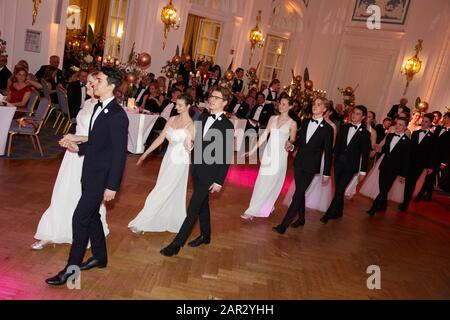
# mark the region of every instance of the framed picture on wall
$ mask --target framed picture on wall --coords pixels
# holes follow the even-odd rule
[[[409,7],[410,0],[355,0],[355,5],[352,17],[352,21],[362,21],[366,22],[368,17],[372,14],[367,12],[367,8],[371,5],[379,6],[381,13],[381,23],[404,25],[407,15]]]
[[[40,53],[41,51],[41,37],[42,33],[40,31],[30,30],[26,29],[25,44],[25,51],[32,52]]]

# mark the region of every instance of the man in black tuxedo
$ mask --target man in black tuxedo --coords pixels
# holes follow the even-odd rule
[[[264,94],[267,101],[269,101],[275,103],[277,102],[279,97],[279,93],[281,89],[281,82],[277,79],[273,79],[268,88],[263,91]]]
[[[196,134],[194,152],[194,161],[192,174],[192,178],[194,189],[187,211],[187,216],[178,234],[170,245],[160,251],[163,256],[171,256],[176,255],[185,244],[193,229],[198,216],[200,221],[201,235],[187,245],[191,247],[197,247],[203,244],[209,244],[211,240],[211,232],[209,198],[209,193],[213,194],[221,191],[231,163],[233,158],[234,130],[234,126],[224,115],[224,109],[231,100],[232,94],[229,88],[217,87],[212,88],[211,94],[208,100],[209,109],[211,114],[204,114],[200,116],[201,121],[196,121]]]
[[[12,74],[11,73],[7,66],[8,58],[8,56],[4,55],[0,55],[0,93],[1,93],[7,90],[7,87],[8,81],[10,78]]]
[[[144,75],[142,78],[138,88],[136,92],[133,97],[134,98],[136,102],[136,106],[140,107],[144,107],[142,104],[145,96],[150,94],[149,89],[150,83],[150,79],[149,75]]]
[[[265,95],[261,92],[259,92],[256,97],[257,103],[253,108],[248,118],[249,119],[248,124],[246,130],[252,129],[257,130],[261,128],[265,129],[271,117],[276,114],[274,105],[271,103],[266,103]]]
[[[428,175],[422,188],[416,198],[416,202],[420,202],[424,197],[426,201],[432,201],[432,195],[438,174],[443,170],[447,169],[450,164],[450,112],[447,112],[442,119],[443,125],[435,128],[434,135],[436,142],[436,147],[435,160],[433,164],[433,172],[429,175]]]
[[[99,101],[95,107],[91,118],[88,142],[79,145],[67,140],[62,140],[60,144],[70,151],[85,157],[83,165],[82,178],[82,194],[73,216],[73,241],[67,265],[59,274],[45,281],[51,285],[64,285],[71,276],[75,274],[72,268],[77,267],[84,271],[94,268],[105,268],[107,264],[107,253],[106,242],[103,227],[100,218],[99,209],[103,201],[108,202],[114,199],[119,189],[124,171],[126,159],[128,131],[128,118],[122,107],[116,102],[113,92],[115,88],[121,85],[121,75],[119,71],[113,69],[105,68],[97,76],[94,91],[95,95],[99,97]],[[82,263],[89,240],[91,242],[93,257]]]
[[[379,193],[373,203],[372,208],[366,212],[371,216],[375,215],[376,212],[381,212],[387,209],[388,194],[395,180],[399,175],[401,183],[405,183],[405,178],[407,174],[409,167],[411,143],[409,138],[405,134],[409,120],[401,117],[396,119],[395,132],[387,135],[386,141],[382,149],[382,154],[385,155],[379,167]]]
[[[335,194],[330,206],[325,215],[320,219],[325,224],[329,220],[341,218],[343,216],[344,200],[346,188],[353,178],[355,174],[359,173],[359,177],[365,176],[368,168],[368,163],[371,146],[370,134],[365,125],[364,121],[367,116],[367,107],[360,105],[356,105],[353,109],[351,117],[352,123],[343,125],[338,133],[334,152],[334,172]]]
[[[79,81],[70,82],[67,89],[67,94],[70,114],[71,118],[76,118],[81,108],[83,107],[85,100],[91,98],[87,94],[86,86],[88,77],[88,70],[81,70],[79,74]]]
[[[235,73],[236,76],[233,81],[232,87],[232,91],[234,94],[240,92],[238,93],[242,93],[244,88],[244,79],[243,81],[244,73],[244,69],[240,68],[238,68]]]
[[[400,101],[400,104],[397,105],[393,105],[391,109],[387,115],[388,118],[394,119],[398,116],[397,115],[401,113],[401,112],[410,113],[410,109],[411,108],[407,107],[408,100],[406,98],[402,98]]]
[[[291,141],[286,141],[286,150],[292,152],[297,146],[299,149],[294,161],[294,169],[296,189],[292,202],[281,224],[272,229],[279,234],[284,234],[286,230],[294,219],[297,214],[300,218],[291,226],[297,228],[305,225],[305,194],[311,183],[315,175],[320,173],[321,161],[323,155],[325,155],[324,162],[324,169],[322,183],[325,184],[330,183],[330,178],[332,161],[333,143],[333,128],[324,120],[323,116],[329,105],[328,99],[319,97],[315,102],[313,108],[313,115],[312,119],[305,119],[302,123],[298,140],[293,145]]]
[[[60,84],[64,86],[65,86],[65,83],[63,74],[62,70],[59,69],[60,61],[60,60],[59,56],[54,55],[50,57],[49,61],[49,65],[47,65],[43,65],[38,71],[35,75],[40,82],[44,77],[46,72],[47,67],[50,65],[51,66],[55,67],[57,70],[57,75],[55,79],[54,78],[56,85]]]
[[[243,93],[241,92],[236,92],[232,101],[226,111],[240,119],[246,119],[250,108],[247,102],[245,102]]]
[[[209,79],[208,79],[204,85],[203,91],[203,95],[204,99],[207,99],[208,97],[208,93],[212,87],[218,86],[221,78],[221,70],[220,66],[216,65],[211,70]]]
[[[433,118],[433,114],[425,114],[422,119],[421,130],[413,131],[411,139],[411,146],[410,163],[408,173],[406,177],[404,196],[404,202],[399,206],[399,210],[403,212],[406,211],[412,198],[416,185],[417,181],[421,175],[424,169],[426,169],[428,175],[432,174],[435,161],[436,147],[436,138],[430,130],[432,125]]]

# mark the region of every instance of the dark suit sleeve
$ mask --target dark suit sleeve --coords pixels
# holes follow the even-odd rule
[[[371,136],[369,132],[368,131],[363,135],[362,148],[362,156],[361,167],[360,172],[367,172],[370,152],[372,148],[371,143]]]
[[[41,66],[41,67],[35,75],[38,80],[41,81],[42,78],[44,77],[46,66]]]
[[[408,138],[405,143],[405,146],[404,151],[402,155],[402,164],[400,175],[402,177],[406,177],[408,173],[409,169],[410,158],[411,154],[411,142]]]
[[[330,125],[326,133],[325,140],[324,153],[325,151],[324,168],[324,176],[331,176],[331,172],[333,153],[333,130]]]
[[[88,144],[88,143],[83,143],[78,145],[79,149],[79,153],[78,151],[79,156],[84,156],[86,153],[87,148]]]
[[[341,152],[342,140],[347,137],[348,133],[348,130],[346,130],[346,126],[345,128],[344,126],[340,128],[337,135],[336,142],[334,150],[334,154],[335,158],[338,158]]]
[[[395,107],[397,106],[393,106],[387,115],[389,118],[393,119],[393,118],[396,114],[396,108],[398,112],[398,108]]]
[[[217,185],[223,186],[231,163],[232,163],[234,154],[233,150],[234,140],[234,127],[230,121],[226,127],[226,132],[223,133],[225,137],[224,150],[224,155],[225,163],[220,166],[216,179],[214,181]]]
[[[128,131],[129,121],[125,113],[123,112],[119,112],[112,116],[110,127],[110,132],[112,147],[112,151],[111,168],[109,173],[107,185],[107,189],[114,191],[119,191],[120,186],[125,166],[127,154]]]

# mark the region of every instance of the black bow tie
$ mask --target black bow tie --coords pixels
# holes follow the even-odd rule
[[[311,119],[311,122],[313,122],[317,124],[319,124],[319,121],[314,119]]]
[[[103,104],[100,100],[95,106],[94,111],[94,115],[95,113],[99,108],[103,108]]]
[[[427,134],[428,132],[428,130],[421,130],[422,133]]]
[[[209,117],[211,117],[215,120],[217,118],[216,114],[209,114]]]
[[[395,134],[392,136],[396,137],[400,137],[398,138],[402,137],[398,134]]]
[[[356,131],[358,128],[358,126],[356,125],[350,125],[350,128],[354,128]]]

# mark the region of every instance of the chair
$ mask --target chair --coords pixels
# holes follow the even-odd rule
[[[57,113],[57,117],[53,126],[53,128],[55,128],[62,114],[60,110],[59,104],[53,103],[52,102],[50,94],[51,87],[49,83],[43,79],[41,81],[42,88],[44,95],[48,102],[50,103],[51,107],[46,119],[44,121],[44,125],[45,125],[53,112]]]
[[[67,122],[65,126],[63,128],[63,134],[67,134],[72,126],[72,125],[76,124],[76,119],[72,119],[69,107],[67,94],[59,87],[57,87],[57,92],[60,110],[62,114],[62,119],[55,134],[59,134],[58,133],[65,121],[66,122]]]
[[[42,98],[35,113],[34,117],[25,117],[20,119],[19,123],[21,123],[26,120],[30,121],[34,123],[34,127],[25,127],[20,124],[13,122],[11,125],[8,135],[9,139],[7,152],[7,156],[10,157],[12,148],[12,143],[14,136],[19,135],[29,136],[32,142],[34,148],[36,151],[36,143],[42,158],[44,155],[41,144],[39,138],[39,134],[44,124],[45,119],[47,118],[50,107],[51,106],[49,102],[46,98]]]
[[[33,89],[31,93],[30,98],[25,108],[17,108],[16,112],[20,112],[24,113],[28,116],[32,116],[37,103],[39,99],[39,95],[37,91]]]

